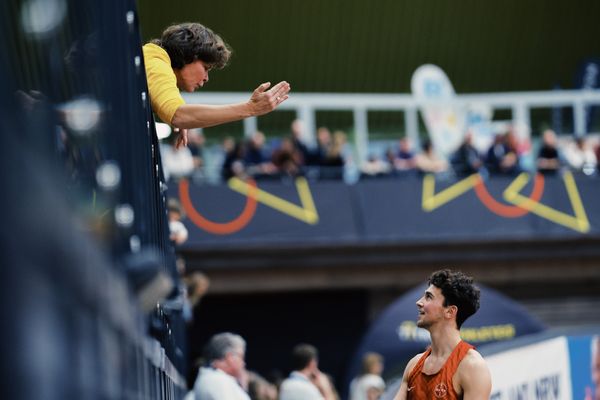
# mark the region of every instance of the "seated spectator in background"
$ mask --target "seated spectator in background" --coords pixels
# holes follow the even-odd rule
[[[486,159],[486,165],[489,172],[493,174],[506,174],[511,175],[520,172],[519,161],[516,148],[513,147],[508,134],[499,134],[495,136],[494,141],[487,152]]]
[[[223,144],[223,147],[225,151],[225,156],[221,170],[222,179],[226,181],[233,177],[238,177],[244,179],[246,176],[243,158],[244,160],[244,147],[242,143],[235,141],[231,138],[226,138]]]
[[[188,132],[188,146],[192,155],[193,159],[194,169],[197,170],[204,166],[204,161],[203,156],[206,139],[201,129],[189,129]]]
[[[248,392],[251,400],[277,400],[278,394],[277,387],[273,384],[255,372],[249,371],[249,379]]]
[[[360,169],[362,177],[366,178],[375,177],[380,177],[388,175],[392,167],[386,162],[381,159],[374,154],[370,154],[367,159],[363,164]]]
[[[227,332],[214,335],[209,341],[204,350],[204,358],[207,365],[200,368],[197,378],[194,385],[195,400],[250,400],[245,388],[241,386],[247,383],[247,372],[245,368],[245,358],[246,344],[244,340],[241,336]]]
[[[570,168],[575,171],[584,173],[589,176],[595,172],[597,165],[597,160],[596,155],[586,139],[582,137],[578,137],[564,148],[564,156]]]
[[[399,140],[399,148],[397,153],[393,161],[393,166],[396,171],[413,171],[416,167],[416,163],[415,154],[412,147],[412,142],[407,136]]]
[[[311,151],[307,160],[306,161],[306,165],[313,166],[318,166],[322,165],[325,159],[330,147],[332,146],[332,138],[331,131],[326,127],[320,127],[317,131],[317,145],[315,149]]]
[[[353,379],[350,385],[350,400],[377,400],[385,390],[385,383],[381,376],[384,367],[383,362],[383,357],[377,353],[367,353],[363,356],[362,363],[362,371],[361,375]]]
[[[303,122],[299,119],[295,119],[291,124],[291,137],[292,143],[294,147],[299,153],[301,157],[300,164],[303,165],[310,159],[310,153],[308,148],[305,142],[305,131]]]
[[[552,130],[548,129],[543,132],[542,141],[542,145],[539,150],[536,162],[538,172],[544,174],[555,174],[560,168],[560,160],[557,145],[557,140],[555,132]]]
[[[395,170],[394,168],[394,164],[396,156],[394,149],[392,147],[388,147],[390,148],[387,148],[384,155],[385,159],[385,160],[389,165],[391,170]]]
[[[419,171],[423,173],[441,173],[447,171],[448,167],[446,160],[438,156],[435,152],[431,140],[428,139],[423,142],[423,151],[415,156],[415,160],[416,166]]]
[[[264,148],[265,142],[265,135],[260,131],[255,131],[247,142],[244,153],[244,164],[247,174],[256,178],[261,178],[270,176],[276,173],[277,169],[270,160],[266,157]]]
[[[159,143],[161,158],[165,180],[175,179],[175,180],[191,176],[194,169],[194,161],[191,150],[186,147],[182,147],[176,148],[174,143],[177,138],[176,134],[172,133],[167,138]]]
[[[335,131],[333,134],[333,139],[321,163],[320,179],[342,179],[343,177],[344,167],[346,162],[345,155],[345,147],[347,143],[347,139],[346,134],[342,131]]]
[[[272,162],[277,169],[277,172],[282,176],[298,176],[302,174],[302,169],[303,165],[302,162],[303,158],[299,150],[294,145],[292,138],[283,138],[280,144],[280,147],[273,152],[272,158]]]
[[[463,142],[456,152],[452,156],[452,163],[455,173],[460,176],[464,176],[473,174],[479,172],[483,165],[483,161],[477,150],[473,145],[473,135],[471,131],[468,131],[465,135]]]
[[[176,245],[180,245],[187,241],[188,237],[188,231],[184,224],[180,221],[184,218],[184,214],[179,203],[176,199],[172,198],[167,201],[168,219],[170,235],[170,240]]]
[[[283,381],[280,387],[280,395],[279,400],[336,400],[335,392],[328,377],[318,369],[318,351],[314,346],[307,344],[300,344],[294,347],[292,354],[292,366],[293,370],[288,378]]]

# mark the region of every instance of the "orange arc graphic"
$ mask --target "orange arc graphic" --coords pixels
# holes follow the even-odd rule
[[[515,218],[520,217],[529,213],[529,210],[518,206],[511,206],[500,203],[489,193],[481,176],[479,176],[476,184],[474,187],[475,192],[482,203],[491,211],[502,217],[511,218]],[[536,174],[534,181],[534,186],[531,194],[528,198],[537,203],[540,200],[544,190],[544,186],[545,182],[542,174]]]
[[[191,200],[189,193],[189,182],[186,180],[182,180],[179,185],[179,195],[181,203],[190,220],[196,225],[202,229],[212,234],[225,235],[237,232],[244,228],[251,220],[256,212],[257,204],[257,186],[255,181],[251,180],[248,181],[249,186],[249,190],[244,208],[240,215],[231,221],[223,223],[214,222],[207,219],[196,210]]]

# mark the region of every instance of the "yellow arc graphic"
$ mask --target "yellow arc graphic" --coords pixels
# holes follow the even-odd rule
[[[580,232],[585,233],[590,230],[590,224],[578,191],[575,181],[571,172],[568,171],[563,174],[563,180],[574,214],[572,215],[556,210],[539,202],[536,202],[520,194],[520,192],[530,179],[527,173],[520,174],[506,189],[503,194],[504,199],[508,202],[528,210],[537,215],[558,224]]]
[[[477,183],[479,178],[479,174],[474,174],[452,185],[436,194],[435,191],[435,179],[434,175],[428,174],[423,178],[422,209],[429,212],[438,208],[460,196],[474,187]]]
[[[319,218],[308,183],[304,177],[298,177],[295,182],[301,203],[301,207],[261,189],[251,189],[256,196],[256,200],[261,203],[283,213],[308,224],[314,225],[318,223]],[[248,196],[250,192],[250,186],[245,182],[239,178],[233,177],[228,182],[229,188],[242,194]]]
[[[574,214],[574,216],[557,210],[523,195],[519,193],[529,181],[529,174],[525,173],[520,174],[504,191],[503,196],[507,202],[527,210],[554,223],[558,224],[582,233],[587,233],[590,229],[590,224],[572,173],[568,171],[563,174],[563,180]],[[446,188],[438,193],[435,193],[435,175],[428,174],[423,178],[422,207],[424,211],[430,212],[457,198],[476,186],[480,178],[479,174],[474,174]]]

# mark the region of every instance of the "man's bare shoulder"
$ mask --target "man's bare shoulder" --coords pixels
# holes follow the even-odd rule
[[[485,360],[478,351],[474,349],[470,349],[465,356],[461,362],[459,368],[473,369],[482,368],[487,368],[487,364]]]
[[[455,376],[457,379],[457,383],[462,389],[463,393],[469,394],[468,398],[489,398],[491,390],[491,378],[489,369],[485,360],[480,353],[471,348],[460,363]]]
[[[425,354],[425,351],[414,356],[407,364],[405,368],[403,379],[404,381],[408,381],[408,378],[412,372],[412,371],[418,362],[421,357]]]
[[[406,400],[407,396],[408,388],[407,384],[412,371],[424,353],[420,353],[413,357],[407,364],[404,371],[401,384],[398,391],[395,396],[393,400]]]

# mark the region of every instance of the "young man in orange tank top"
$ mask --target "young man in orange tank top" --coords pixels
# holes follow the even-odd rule
[[[480,293],[478,288],[473,283],[473,279],[460,272],[441,270],[433,273],[428,280],[429,285],[424,294],[416,303],[418,311],[417,326],[429,330],[431,337],[431,346],[423,353],[417,355],[409,361],[404,372],[400,388],[394,400],[434,399],[447,400],[480,400],[489,399],[491,391],[491,376],[485,360],[472,346],[461,340],[459,329],[463,322],[478,310]]]

